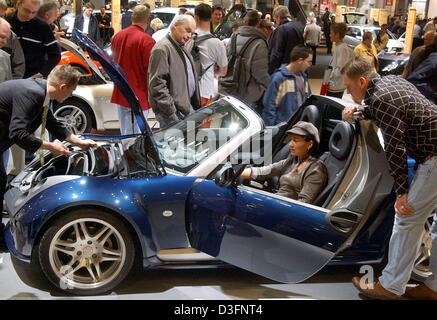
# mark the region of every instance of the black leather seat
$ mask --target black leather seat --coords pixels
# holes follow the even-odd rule
[[[348,123],[344,121],[340,121],[336,126],[329,140],[329,152],[325,152],[320,158],[324,163],[327,169],[328,175],[328,180],[327,185],[316,199],[313,205],[323,206],[331,199],[344,172],[346,163],[352,150],[354,143],[354,132],[352,126]]]
[[[300,120],[303,121],[312,123],[319,131],[320,134],[321,122],[321,117],[319,109],[314,105],[309,105],[307,106],[306,106],[301,116]]]

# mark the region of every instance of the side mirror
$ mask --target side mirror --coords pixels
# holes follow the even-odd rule
[[[229,164],[225,164],[215,175],[214,180],[217,185],[223,187],[227,187],[231,186],[234,180],[235,176],[235,172],[231,165]]]
[[[235,182],[240,176],[243,171],[247,165],[248,164],[240,164],[232,166],[231,163],[226,163],[214,176],[214,180],[217,185],[223,187],[228,187],[234,184]]]

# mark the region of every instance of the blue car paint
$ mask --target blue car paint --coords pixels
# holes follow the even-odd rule
[[[168,175],[134,179],[119,179],[84,177],[58,184],[49,189],[42,192],[25,204],[10,221],[13,226],[13,230],[15,248],[10,246],[11,252],[17,252],[17,259],[30,260],[31,251],[45,223],[70,208],[79,209],[86,207],[102,208],[118,214],[125,218],[135,231],[135,235],[140,241],[143,257],[154,256],[158,250],[189,246],[186,230],[185,209],[185,204],[187,196],[195,177],[180,177]],[[172,217],[166,217],[162,214],[165,209],[173,212]],[[32,226],[31,230],[28,226]]]
[[[187,215],[189,222],[189,233],[192,246],[208,254],[243,268],[282,282],[298,282],[318,271],[329,262],[346,239],[348,235],[338,233],[328,226],[325,217],[325,211],[274,198],[252,191],[234,187],[226,188],[217,186],[212,180],[202,180],[194,184],[187,203]],[[251,263],[256,259],[256,264]]]

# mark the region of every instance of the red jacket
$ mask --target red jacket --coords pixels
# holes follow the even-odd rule
[[[148,69],[150,54],[155,42],[152,37],[148,34],[140,27],[136,25],[132,25],[127,28],[120,31],[112,38],[112,47],[113,57],[123,70],[127,78],[129,84],[134,91],[140,102],[142,110],[146,110],[150,108],[148,101],[147,73]],[[119,90],[114,86],[111,102],[128,108],[127,102],[124,98]]]

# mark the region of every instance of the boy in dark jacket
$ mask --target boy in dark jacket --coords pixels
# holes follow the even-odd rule
[[[302,103],[311,93],[306,73],[304,72],[312,65],[312,52],[311,48],[302,45],[298,45],[292,49],[290,56],[290,62],[288,65],[284,64],[273,74],[272,79],[265,93],[263,100],[264,107],[262,117],[266,125],[272,126],[282,122],[287,122]]]

